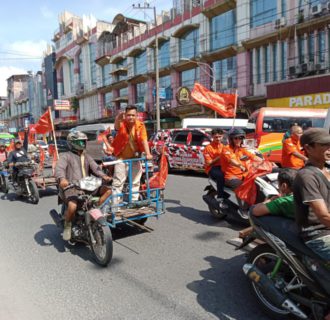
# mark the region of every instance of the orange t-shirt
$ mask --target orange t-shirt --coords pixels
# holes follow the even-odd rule
[[[303,155],[304,155],[303,150],[302,152],[300,142],[299,140],[292,137],[287,139],[283,141],[282,156],[282,167],[285,168],[290,168],[299,169],[303,167],[304,165],[304,161],[293,155],[294,152],[298,152]]]
[[[242,166],[246,167],[246,161],[241,158],[246,157],[250,160],[253,160],[256,156],[242,147],[236,148],[235,149],[230,146],[225,146],[223,149],[222,156],[223,154],[222,161],[222,170],[224,174],[226,180],[234,179],[238,179],[243,180],[243,179],[246,174],[246,172],[244,172],[239,168],[230,163],[230,160],[233,159],[240,163]]]
[[[214,159],[222,154],[223,147],[224,147],[222,143],[218,143],[213,141],[208,145],[207,145],[203,151],[203,154],[205,162],[205,172],[208,174],[212,167],[217,166],[221,166],[221,159],[220,159],[215,163],[211,166],[206,164],[208,163],[206,162],[210,162]]]

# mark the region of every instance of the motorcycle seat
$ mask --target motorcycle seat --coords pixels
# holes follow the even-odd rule
[[[283,241],[284,241],[288,248],[294,251],[303,255],[306,255],[313,259],[322,261],[322,259],[306,246],[302,240],[299,235],[299,230],[295,220],[283,217],[277,216],[268,216],[256,217],[251,215],[250,217],[252,218],[254,224],[261,227],[266,231],[271,233]]]

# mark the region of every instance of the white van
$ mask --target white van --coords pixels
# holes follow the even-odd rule
[[[225,130],[229,130],[233,127],[240,128],[246,128],[248,120],[249,119],[243,119],[223,118],[186,118],[182,120],[182,128],[189,128],[210,129],[217,128]]]
[[[109,128],[112,130],[110,131],[114,130],[114,123],[98,123],[96,124],[80,125],[71,129],[71,130],[75,130],[80,131],[86,134],[88,139],[87,141],[87,145],[86,149],[88,154],[90,154],[93,158],[95,161],[100,162],[104,156],[103,151],[103,142],[98,140],[98,138],[99,134],[105,131]]]

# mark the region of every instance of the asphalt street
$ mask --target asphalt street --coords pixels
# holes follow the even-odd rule
[[[178,173],[169,175],[165,197],[166,213],[157,219],[153,218],[148,220],[147,225],[155,230],[149,233],[129,226],[113,232],[114,242],[114,255],[111,264],[106,268],[101,268],[94,263],[87,247],[82,245],[72,246],[67,245],[62,241],[60,231],[53,223],[48,213],[51,208],[58,208],[55,190],[41,191],[42,198],[37,206],[21,201],[14,201],[15,195],[1,196],[0,205],[0,231],[1,235],[0,248],[0,320],[34,320],[57,319],[102,320],[110,319],[117,320],[154,319],[182,320],[233,319],[266,320],[252,296],[248,282],[243,273],[244,254],[236,251],[225,241],[237,236],[240,227],[215,220],[209,213],[201,198],[203,189],[207,182],[206,177]]]

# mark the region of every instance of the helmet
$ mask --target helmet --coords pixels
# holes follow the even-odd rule
[[[22,144],[22,141],[19,139],[15,139],[14,143],[15,145],[19,143]]]
[[[70,149],[70,150],[77,151],[83,151],[86,147],[87,135],[79,131],[73,131],[69,133],[67,137],[67,143]]]
[[[229,136],[229,140],[232,141],[236,137],[242,137],[244,139],[246,135],[244,130],[239,128],[234,128],[230,130],[228,136]]]

